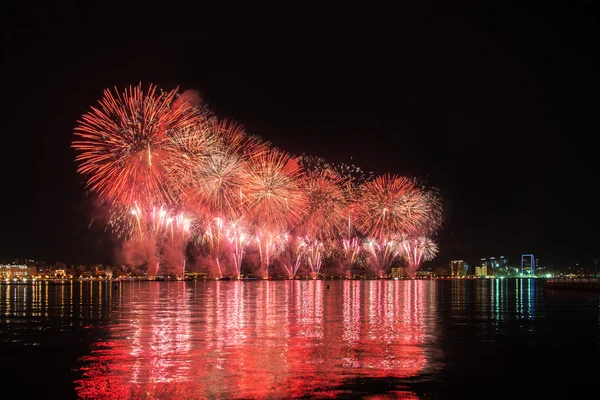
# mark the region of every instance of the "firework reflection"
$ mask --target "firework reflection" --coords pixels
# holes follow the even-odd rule
[[[211,398],[215,397],[238,398],[295,397],[308,394],[320,397],[337,397],[350,394],[349,384],[354,379],[365,376],[375,379],[400,380],[428,373],[429,358],[436,346],[432,332],[435,319],[431,317],[436,300],[432,285],[423,281],[340,281],[331,283],[331,290],[324,281],[258,281],[249,283],[240,281],[145,283],[126,285],[113,294],[112,323],[108,326],[110,339],[98,343],[90,355],[81,360],[82,378],[75,383],[80,398]],[[411,392],[395,393],[405,395]]]

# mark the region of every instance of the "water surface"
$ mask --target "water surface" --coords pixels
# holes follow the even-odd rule
[[[266,281],[174,282],[74,283],[67,285],[0,285],[0,363],[5,385],[33,398],[51,394],[57,398],[285,398],[390,397],[419,398],[535,396],[552,397],[577,394],[596,387],[600,367],[600,306],[597,294],[544,291],[540,281],[523,279],[468,281]]]

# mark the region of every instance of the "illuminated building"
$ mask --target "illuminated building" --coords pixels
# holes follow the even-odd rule
[[[0,265],[0,276],[3,276],[8,278],[12,277],[21,276],[27,276],[29,272],[29,268],[25,265],[18,265],[11,264],[7,265]]]
[[[468,273],[469,266],[468,265],[464,260],[453,260],[450,262],[450,266],[451,276],[466,276]]]
[[[534,275],[535,273],[536,262],[533,254],[523,254],[521,257],[521,266],[520,271],[523,275],[524,274]]]
[[[490,257],[489,259],[485,258],[481,258],[480,261],[479,266],[485,266],[487,269],[487,274],[494,276],[506,274],[506,270],[508,266],[506,256],[499,256],[498,258],[494,257]]]
[[[401,278],[406,276],[405,268],[403,267],[395,267],[391,269],[391,274],[392,278]]]
[[[481,266],[476,266],[475,271],[475,275],[480,277],[484,277],[488,275],[488,270],[487,265],[479,265]]]
[[[432,271],[420,270],[416,272],[416,276],[419,277],[431,277],[433,276],[433,272]]]
[[[66,277],[66,270],[64,269],[56,269],[54,272],[54,276],[59,277]]]

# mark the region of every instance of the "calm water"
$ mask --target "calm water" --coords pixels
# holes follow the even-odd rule
[[[96,282],[66,285],[0,286],[0,362],[2,390],[18,391],[19,397],[88,398],[305,398],[356,397],[455,398],[460,397],[497,398],[530,396],[552,398],[600,390],[600,307],[598,294],[544,291],[540,282],[525,279],[486,281],[381,281],[129,282],[116,285]]]

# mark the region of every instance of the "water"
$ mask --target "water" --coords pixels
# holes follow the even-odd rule
[[[0,285],[0,365],[3,389],[26,397],[127,399],[132,398],[336,398],[341,397],[400,398],[499,398],[528,396],[558,398],[567,395],[584,395],[597,388],[600,369],[600,305],[598,293],[570,293],[545,291],[538,280],[447,281],[340,281],[169,282],[79,283],[64,285]]]

